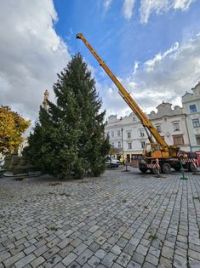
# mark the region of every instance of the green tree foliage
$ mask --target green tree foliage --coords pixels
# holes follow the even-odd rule
[[[0,153],[5,154],[7,154],[16,153],[19,147],[23,140],[22,136],[25,131],[30,125],[30,121],[26,120],[17,113],[13,111],[7,106],[1,106],[0,109]]]
[[[34,131],[29,138],[29,146],[26,152],[32,163],[44,171],[58,176],[61,178],[74,176],[76,178],[81,178],[90,172],[93,176],[98,176],[104,171],[105,165],[105,157],[108,153],[109,149],[109,141],[104,135],[104,118],[105,112],[101,112],[101,102],[96,91],[95,82],[87,68],[80,54],[76,54],[72,59],[65,69],[58,75],[58,79],[54,86],[54,90],[56,98],[56,104],[48,101],[48,111],[41,107],[39,115],[39,121],[36,125]]]

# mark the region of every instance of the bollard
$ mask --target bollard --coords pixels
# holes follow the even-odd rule
[[[126,164],[126,168],[125,172],[129,172],[127,162],[126,162],[125,166]]]
[[[186,178],[185,175],[184,170],[181,159],[180,162],[181,169],[182,177],[179,178],[182,180],[188,180],[187,176]]]
[[[155,162],[154,167],[154,171],[155,175],[157,178],[161,178],[160,172],[160,168],[159,159],[156,159]]]
[[[127,161],[125,162],[124,163],[126,169],[124,170],[121,171],[123,172],[129,172],[130,170],[128,168]]]

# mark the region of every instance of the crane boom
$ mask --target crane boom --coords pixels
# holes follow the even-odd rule
[[[168,145],[160,135],[156,128],[154,127],[152,123],[141,109],[136,102],[121,83],[112,72],[110,69],[100,57],[83,35],[82,33],[78,33],[75,38],[81,39],[86,46],[92,54],[96,59],[100,65],[111,79],[117,87],[121,96],[136,115],[140,120],[143,126],[147,128],[150,132],[154,138],[157,143],[158,144],[164,149],[168,149]]]

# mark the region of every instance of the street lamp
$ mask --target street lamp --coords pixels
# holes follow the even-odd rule
[[[123,128],[121,128],[122,140],[122,157],[124,163],[124,153],[123,140]]]

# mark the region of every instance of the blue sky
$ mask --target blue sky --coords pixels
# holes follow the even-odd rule
[[[67,64],[74,53],[81,52],[90,69],[96,81],[96,86],[103,103],[103,107],[107,112],[107,116],[111,114],[126,115],[130,110],[119,95],[116,88],[98,65],[83,43],[75,38],[76,33],[82,32],[140,105],[148,113],[163,101],[170,102],[174,105],[181,105],[181,97],[186,91],[190,91],[200,79],[200,0],[88,0],[40,0],[28,1],[20,0],[16,1],[8,0],[1,2],[0,19],[4,22],[0,28],[0,56],[1,60],[0,71],[0,104],[9,105],[16,111],[29,118],[36,120],[45,89],[49,90],[51,100],[55,100],[53,86],[57,78],[56,74],[60,72]]]
[[[184,38],[188,38],[192,37],[200,31],[200,1],[193,2],[186,11],[171,9],[167,12],[163,12],[159,14],[152,13],[147,23],[140,22],[140,1],[136,1],[133,10],[133,16],[129,19],[125,18],[122,10],[123,6],[123,0],[114,0],[106,11],[103,0],[88,0],[84,1],[80,0],[67,1],[59,0],[54,0],[55,6],[58,16],[58,20],[55,26],[56,31],[67,43],[72,54],[80,51],[90,64],[97,66],[94,59],[81,43],[75,39],[76,32],[82,32],[88,39],[110,66],[114,72],[124,78],[133,71],[134,62],[138,61],[142,63],[151,58],[159,52],[164,52],[176,42],[181,42]]]
[[[152,1],[152,6],[149,1],[143,1],[144,8],[142,12],[142,1],[131,1],[119,0],[107,1],[109,4],[106,8],[106,0],[95,0],[97,1],[88,0],[84,1],[80,0],[67,1],[59,0],[54,0],[55,7],[58,17],[55,27],[57,34],[61,36],[68,46],[70,53],[73,54],[80,51],[88,63],[95,68],[95,76],[98,82],[105,87],[112,86],[112,82],[104,75],[95,61],[88,51],[81,42],[75,39],[76,32],[82,32],[106,62],[111,68],[115,74],[123,80],[127,80],[131,76],[134,81],[134,75],[133,75],[135,63],[139,63],[139,68],[141,72],[144,67],[144,63],[153,58],[159,53],[163,54],[177,43],[181,44],[188,41],[200,32],[200,1],[194,1],[180,0],[168,1],[164,0],[160,1]],[[149,109],[151,109],[160,102],[164,100],[165,95],[160,97],[152,104],[149,103]],[[100,90],[100,95],[104,102],[105,88]],[[172,101],[173,96],[166,99],[166,101]],[[124,11],[125,1],[127,6],[127,12]],[[148,101],[143,107],[148,109]],[[180,95],[178,99],[175,104],[179,104],[180,100]],[[145,9],[151,9],[147,13]],[[112,112],[118,112],[115,108]],[[128,7],[131,12],[128,14]],[[190,90],[186,86],[185,90]],[[141,99],[141,105],[143,104]]]

